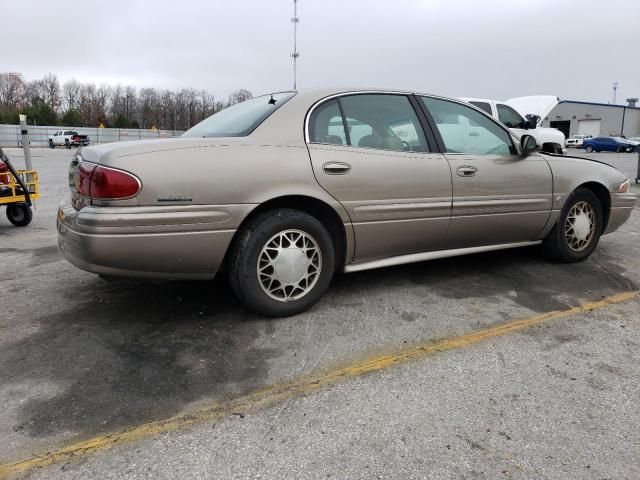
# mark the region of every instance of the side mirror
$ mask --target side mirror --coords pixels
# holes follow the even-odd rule
[[[521,154],[525,155],[530,154],[539,151],[541,147],[538,145],[536,140],[533,136],[524,134],[521,138],[520,145]]]
[[[526,114],[526,129],[535,129],[541,117],[537,115],[530,114]]]

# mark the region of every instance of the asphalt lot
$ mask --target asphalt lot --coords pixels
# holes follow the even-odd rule
[[[65,194],[67,169],[72,151],[34,149],[34,166],[40,171],[43,192],[32,225],[21,230],[0,219],[0,464],[41,456],[78,441],[121,431],[236,398],[294,379],[342,368],[378,354],[394,354],[413,345],[428,344],[626,292],[640,291],[640,215],[637,210],[618,232],[604,237],[592,258],[578,265],[548,263],[534,248],[499,252],[338,276],[327,296],[309,312],[287,319],[265,320],[247,311],[235,299],[223,276],[211,282],[106,281],[72,267],[58,255],[55,222],[58,200]],[[637,297],[588,312],[579,312],[479,342],[462,342],[455,348],[299,394],[247,411],[232,411],[214,420],[198,421],[183,429],[166,431],[23,474],[32,478],[640,478],[640,301]],[[617,167],[634,179],[637,154],[590,154]],[[20,165],[19,150],[5,150]]]

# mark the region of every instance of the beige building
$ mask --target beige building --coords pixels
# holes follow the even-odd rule
[[[576,134],[589,134],[593,136],[621,136],[630,137],[640,135],[640,108],[634,106],[597,103],[567,100],[561,100],[543,120],[542,126],[556,128],[563,132],[567,138]]]

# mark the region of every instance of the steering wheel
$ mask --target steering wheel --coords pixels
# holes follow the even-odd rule
[[[405,141],[401,141],[403,148],[403,150],[407,151],[411,151],[412,150],[410,145]]]

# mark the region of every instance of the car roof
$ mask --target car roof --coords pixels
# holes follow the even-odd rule
[[[455,102],[464,104],[469,102],[465,98],[453,97],[427,92],[409,89],[396,89],[380,87],[362,87],[342,86],[338,87],[314,88],[298,90],[294,98],[296,102],[307,102],[311,105],[325,98],[336,95],[372,93],[383,93],[409,95],[421,95]],[[472,108],[477,108],[473,105]]]
[[[476,98],[468,97],[458,97],[462,100],[466,102],[473,102],[471,101],[479,102],[483,102],[488,103],[493,102],[500,103],[504,103],[499,100],[487,99]]]
[[[383,93],[409,95],[422,95],[461,104],[468,105],[465,101],[459,98],[451,97],[408,89],[396,89],[376,87],[367,87],[340,86],[327,88],[312,88],[295,91],[295,95],[272,114],[267,121],[263,122],[251,135],[256,141],[272,141],[273,137],[294,144],[298,141],[299,124],[297,123],[299,118],[308,118],[308,112],[321,102],[334,96],[369,93],[378,94]],[[490,115],[473,105],[468,106],[491,119]]]

